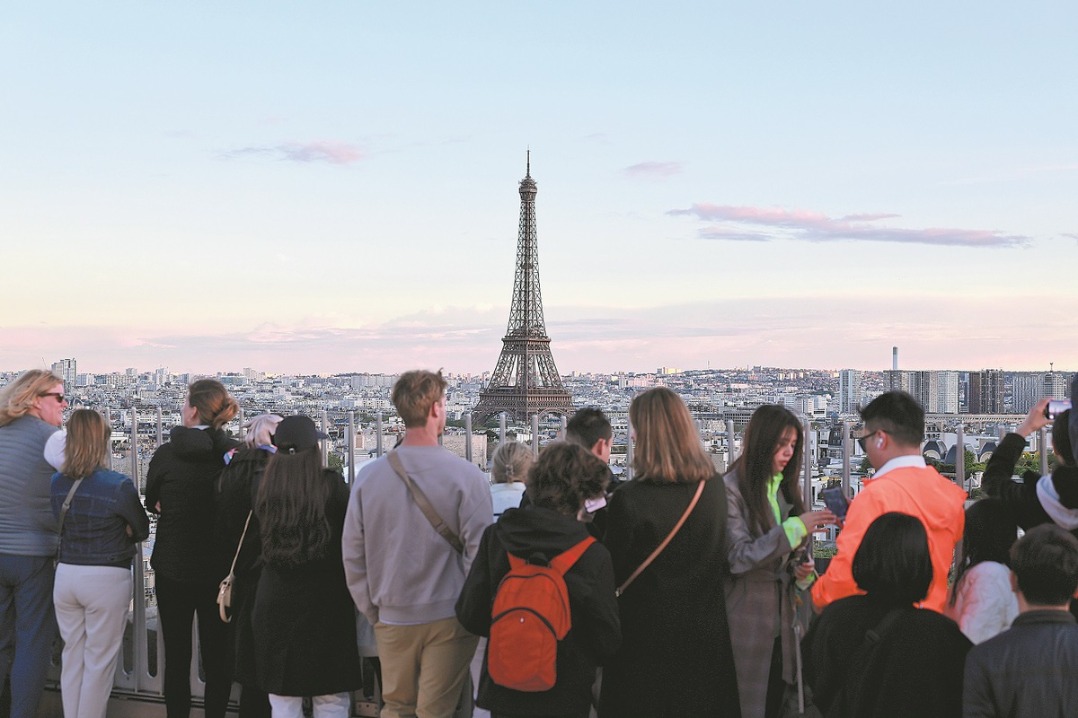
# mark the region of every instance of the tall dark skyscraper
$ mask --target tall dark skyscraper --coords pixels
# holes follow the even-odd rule
[[[501,352],[491,379],[474,409],[480,423],[503,410],[514,420],[523,421],[533,414],[551,413],[567,415],[572,412],[572,399],[561,380],[554,361],[545,327],[538,267],[538,247],[535,202],[537,183],[530,177],[530,156],[529,152],[526,176],[518,185],[521,202],[515,277],[509,321]]]

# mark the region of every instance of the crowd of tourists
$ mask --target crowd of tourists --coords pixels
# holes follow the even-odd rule
[[[456,716],[474,702],[497,718],[879,716],[1061,716],[1078,714],[1078,629],[1071,603],[1078,590],[1078,468],[1070,411],[1052,415],[1043,401],[995,449],[982,481],[988,498],[973,500],[923,459],[924,411],[909,393],[888,391],[862,407],[858,438],[875,472],[855,497],[835,496],[820,510],[800,491],[806,441],[800,420],[780,405],[760,406],[746,425],[740,454],[724,475],[717,475],[683,399],[664,386],[643,391],[630,402],[634,479],[616,482],[609,469],[612,427],[599,409],[581,409],[568,422],[565,438],[534,453],[520,443],[503,441],[492,456],[491,477],[439,445],[446,423],[446,383],[439,371],[402,373],[391,396],[405,429],[397,448],[363,466],[351,483],[323,464],[319,442],[326,437],[307,416],[257,415],[239,442],[224,429],[239,409],[223,385],[209,378],[191,383],[177,426],[151,459],[143,498],[128,477],[108,469],[109,425],[96,411],[68,408],[62,381],[50,372],[31,369],[0,390],[0,672],[8,716],[36,717],[57,635],[63,640],[59,688],[65,718],[105,717],[132,597],[132,560],[155,514],[154,568],[158,625],[164,644],[163,693],[168,718],[189,717],[195,616],[207,718],[224,718],[236,682],[240,685],[239,716],[345,718],[363,684],[362,660],[376,670],[383,718]],[[1050,424],[1056,460],[1051,474],[1012,477],[1028,436]],[[813,537],[829,524],[839,527],[835,554],[821,574],[816,571]],[[473,696],[469,668],[478,649],[483,663]]]

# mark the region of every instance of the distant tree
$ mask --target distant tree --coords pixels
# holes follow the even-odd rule
[[[328,457],[328,466],[329,468],[342,473],[344,469],[344,462],[343,458],[331,452]]]

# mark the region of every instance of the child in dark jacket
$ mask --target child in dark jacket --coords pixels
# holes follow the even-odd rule
[[[467,630],[481,636],[490,636],[493,603],[503,577],[511,570],[508,553],[530,562],[547,562],[589,537],[586,525],[579,520],[587,500],[603,496],[610,473],[604,463],[581,446],[560,442],[546,447],[529,473],[527,493],[530,501],[526,508],[506,510],[497,523],[487,528],[455,609],[458,619]],[[476,703],[497,718],[516,716],[561,716],[579,718],[588,717],[596,666],[615,652],[621,640],[611,557],[600,543],[592,543],[564,576],[570,604],[571,628],[557,646],[555,684],[548,690],[529,692],[515,690],[493,682],[489,672],[490,647],[486,654]]]

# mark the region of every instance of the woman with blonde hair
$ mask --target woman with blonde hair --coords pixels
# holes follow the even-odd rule
[[[132,560],[135,554],[135,544],[149,536],[149,521],[133,482],[126,476],[106,468],[111,430],[98,412],[79,408],[68,421],[62,468],[51,480],[51,505],[60,522],[60,546],[53,597],[60,634],[64,642],[61,675],[61,693],[65,718],[104,718],[132,595]]]
[[[668,388],[656,387],[634,397],[628,412],[635,441],[634,480],[623,484],[612,494],[604,543],[611,553],[619,596],[623,642],[618,652],[604,667],[599,715],[605,718],[620,716],[739,716],[739,702],[723,588],[726,565],[726,492],[703,446],[686,404]]]
[[[0,684],[9,676],[11,689],[11,717],[16,718],[34,718],[44,688],[55,630],[52,596],[54,577],[53,560],[57,547],[56,521],[50,505],[50,485],[53,469],[44,459],[44,447],[49,438],[61,426],[66,402],[62,380],[48,370],[28,370],[0,390],[0,603],[6,610],[0,611],[0,634],[4,647],[0,652]]]
[[[491,493],[493,508],[493,517],[496,521],[506,509],[519,507],[526,488],[525,479],[534,461],[533,451],[526,445],[516,441],[505,441],[498,446],[491,459]]]
[[[154,569],[159,623],[165,641],[164,694],[168,718],[187,718],[191,710],[190,679],[192,651],[192,621],[197,611],[202,665],[205,675],[205,718],[223,718],[231,692],[232,668],[226,626],[219,618],[216,598],[219,583],[228,572],[228,564],[223,564],[223,553],[214,543],[214,492],[218,478],[225,465],[225,455],[238,445],[222,428],[238,413],[238,406],[221,383],[212,379],[193,381],[181,411],[182,425],[172,428],[169,441],[156,450],[147,473],[146,508],[159,515],[151,564]]]

